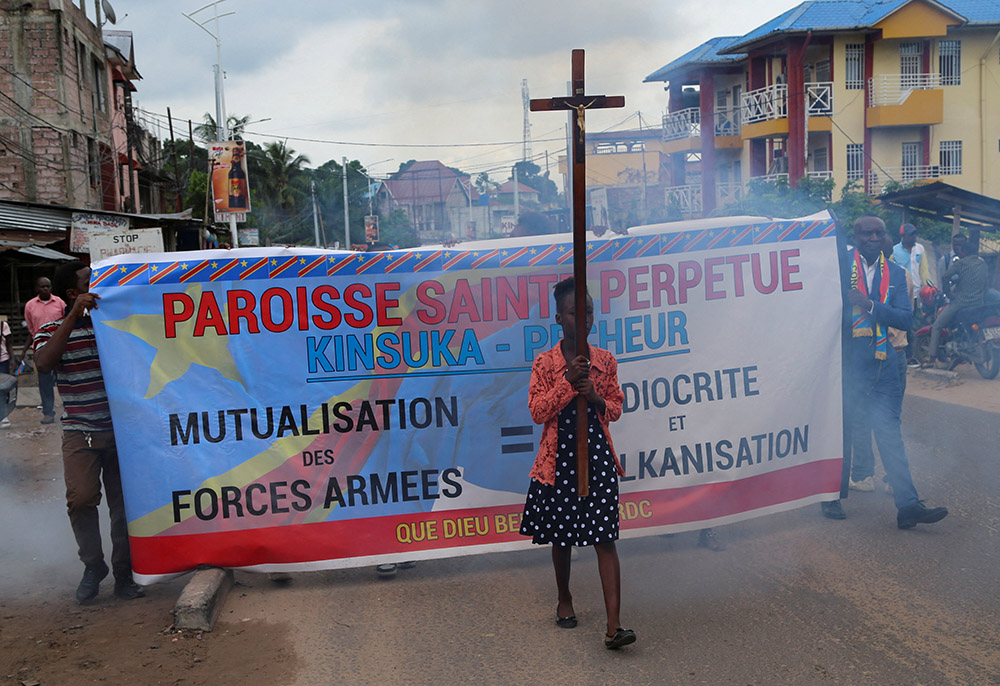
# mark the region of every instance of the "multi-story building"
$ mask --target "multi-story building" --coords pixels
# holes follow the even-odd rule
[[[839,188],[851,181],[875,196],[890,182],[906,183],[938,177],[959,188],[994,197],[1000,196],[1000,119],[991,113],[1000,103],[1000,2],[985,0],[815,0],[803,3],[742,36],[715,37],[649,75],[646,82],[668,82],[669,106],[663,121],[664,150],[670,157],[666,199],[689,216],[705,216],[737,199],[751,178],[786,179],[795,186],[803,177],[831,178]]]

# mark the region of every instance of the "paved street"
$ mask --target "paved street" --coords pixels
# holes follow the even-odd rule
[[[697,547],[695,533],[620,542],[624,588],[623,619],[638,632],[639,643],[616,654],[602,648],[603,609],[593,552],[585,551],[574,565],[573,582],[579,627],[567,631],[554,626],[555,594],[547,549],[422,562],[391,580],[378,580],[371,568],[297,575],[284,587],[257,575],[239,574],[214,633],[148,646],[166,625],[181,582],[151,587],[149,599],[128,604],[106,600],[96,609],[77,610],[68,600],[78,573],[60,501],[61,480],[51,480],[52,466],[40,472],[4,466],[6,483],[32,473],[41,494],[30,510],[37,528],[29,551],[24,534],[9,532],[0,548],[6,561],[17,555],[21,572],[2,574],[4,639],[10,641],[30,599],[53,626],[49,634],[66,643],[66,627],[98,635],[119,618],[146,657],[134,668],[156,670],[147,683],[209,683],[220,674],[244,674],[244,683],[324,684],[347,678],[358,683],[803,684],[1000,684],[1000,545],[1000,502],[996,464],[999,424],[995,414],[908,394],[905,411],[905,431],[918,488],[930,504],[948,504],[952,514],[937,526],[898,531],[890,497],[880,492],[850,495],[845,522],[825,520],[816,506],[718,529],[729,549],[718,554]],[[84,684],[127,673],[113,653],[80,672],[85,657],[68,644],[61,664],[78,670],[41,683]],[[18,638],[26,646],[14,664],[0,664],[0,683],[20,683],[28,673],[53,675],[54,668],[34,664],[36,641]],[[16,593],[11,585],[35,577],[47,593]],[[30,438],[52,453],[57,432]],[[198,652],[179,653],[185,642]]]

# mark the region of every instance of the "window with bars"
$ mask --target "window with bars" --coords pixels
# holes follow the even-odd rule
[[[939,68],[941,83],[943,86],[954,85],[961,85],[961,41],[955,40],[948,40],[939,42]]]
[[[899,47],[900,59],[900,63],[901,85],[905,88],[915,88],[919,83],[919,77],[922,71],[923,51],[923,44],[920,42],[902,42]]]
[[[940,174],[946,175],[962,174],[962,141],[940,141],[939,160]]]
[[[845,47],[845,88],[849,90],[864,90],[864,44],[847,44]]]
[[[847,145],[847,181],[859,180],[863,178],[864,168],[864,148],[863,144],[852,143]]]

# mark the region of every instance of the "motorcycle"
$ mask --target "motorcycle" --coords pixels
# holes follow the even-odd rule
[[[974,365],[980,375],[985,379],[994,379],[1000,372],[1000,303],[988,303],[961,310],[950,326],[941,330],[937,355],[937,360],[945,363],[947,369],[953,369],[962,362],[968,362]],[[914,347],[917,359],[923,363],[931,362],[928,352],[932,326],[935,317],[948,303],[948,297],[935,285],[929,283],[920,289],[918,310],[915,314],[918,327],[915,332]]]

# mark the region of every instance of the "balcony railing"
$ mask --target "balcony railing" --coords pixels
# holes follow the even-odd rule
[[[715,126],[715,136],[736,136],[740,134],[742,108],[738,106],[718,109],[714,110]]]
[[[744,93],[742,97],[742,119],[744,123],[752,123],[788,117],[787,104],[788,88],[787,84],[776,84]],[[833,114],[833,82],[809,82],[804,84],[806,97],[806,111],[809,116],[828,116]]]
[[[676,206],[681,213],[686,214],[700,214],[702,211],[702,187],[700,183],[693,185],[676,186],[666,188],[666,192],[665,201],[668,206]]]
[[[724,207],[737,202],[742,198],[744,189],[741,183],[716,183],[717,207]]]
[[[894,106],[903,104],[913,91],[920,90],[928,90],[941,88],[940,74],[905,74],[901,75],[881,75],[870,78],[868,82],[869,107]]]
[[[665,114],[663,118],[663,141],[665,142],[701,136],[701,122],[700,109],[693,107]]]
[[[870,170],[868,178],[868,193],[877,196],[887,184],[894,181],[905,184],[923,180],[928,180],[940,178],[941,172],[939,165],[908,165],[895,167],[885,167],[880,170]],[[880,174],[881,170],[885,174]]]
[[[767,87],[747,92],[742,95],[742,102],[743,110],[742,117],[744,124],[753,123],[787,117],[787,84],[775,84]]]
[[[701,114],[699,108],[688,108],[663,115],[663,142],[679,140],[701,136]],[[717,109],[714,112],[714,128],[716,136],[734,136],[739,135],[741,114],[742,108],[738,107]]]

